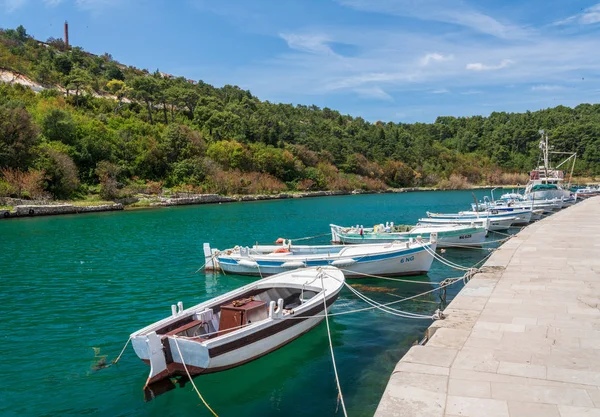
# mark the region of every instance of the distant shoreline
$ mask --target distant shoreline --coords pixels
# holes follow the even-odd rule
[[[451,190],[434,187],[417,187],[390,189],[379,191],[356,190],[352,191],[319,191],[299,193],[291,193],[223,196],[216,194],[192,194],[185,196],[179,196],[171,198],[157,197],[141,198],[137,197],[118,200],[111,202],[104,202],[96,205],[92,204],[81,205],[79,201],[40,202],[9,198],[0,198],[0,220],[4,219],[71,214],[95,213],[109,211],[127,211],[188,205],[217,204],[243,202],[276,200],[354,195],[369,194],[392,194],[414,192],[441,191],[457,191],[480,190],[499,188],[517,188],[517,186],[505,185],[501,186],[480,186],[464,189]]]

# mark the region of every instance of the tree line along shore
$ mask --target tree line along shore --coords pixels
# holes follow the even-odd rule
[[[0,156],[0,197],[50,201],[54,200],[93,201],[116,201],[130,199],[138,195],[279,195],[322,192],[380,192],[396,188],[425,187],[460,189],[487,185],[524,184],[527,180],[526,172],[538,163],[539,128],[549,132],[555,151],[578,152],[575,174],[585,183],[600,174],[600,104],[582,104],[572,109],[564,106],[527,113],[494,112],[488,117],[438,117],[434,123],[373,122],[316,106],[278,104],[260,100],[249,92],[231,84],[218,88],[203,82],[127,66],[115,61],[109,54],[95,55],[52,38],[43,43],[33,38],[22,28],[0,30]]]

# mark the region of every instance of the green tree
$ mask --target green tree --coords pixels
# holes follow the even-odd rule
[[[42,121],[42,132],[45,138],[50,141],[56,141],[71,145],[75,144],[76,136],[76,127],[70,112],[54,108],[45,115]]]
[[[146,103],[148,114],[149,123],[153,123],[152,111],[159,87],[157,79],[153,77],[145,76],[140,76],[134,78],[131,82],[131,97],[136,100],[140,100]]]
[[[79,96],[80,92],[89,89],[92,82],[92,78],[89,73],[85,70],[81,68],[74,68],[70,73],[67,79],[66,85],[67,93],[68,94],[70,90],[75,90],[76,106],[79,106]]]
[[[39,132],[27,111],[21,108],[10,108],[6,106],[0,106],[0,167],[8,167],[26,170],[31,164],[35,156],[35,150],[34,146],[38,143]]]

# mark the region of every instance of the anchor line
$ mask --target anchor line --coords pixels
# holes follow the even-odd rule
[[[190,381],[194,389],[201,400],[206,407],[213,415],[213,416],[218,417],[217,413],[213,410],[205,400],[196,386],[194,382],[186,365],[177,340],[178,336],[174,336],[173,339],[175,342],[175,344],[181,360],[181,362]]]

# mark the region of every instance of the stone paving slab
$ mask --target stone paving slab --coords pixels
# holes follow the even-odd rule
[[[412,347],[400,361],[393,372],[375,415],[379,417],[397,416],[484,417],[600,417],[600,197],[593,197],[525,228],[496,251],[484,265],[484,272],[476,275],[445,309],[446,319],[434,323],[427,331],[429,339],[426,345]]]

